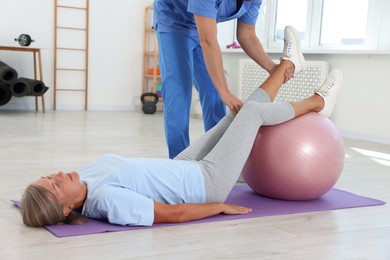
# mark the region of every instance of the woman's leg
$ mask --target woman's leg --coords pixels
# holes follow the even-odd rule
[[[271,102],[275,99],[276,95],[283,84],[285,79],[284,75],[287,69],[294,69],[294,64],[290,61],[286,60],[282,60],[280,64],[278,66],[272,73],[272,75],[265,80],[260,87],[261,88],[266,92],[271,100]]]
[[[186,160],[192,160],[197,161],[201,160],[210,152],[220,139],[233,120],[234,116],[229,110],[226,116],[214,127],[208,131],[192,144],[177,156],[173,159]],[[284,74],[286,69],[293,68],[294,65],[289,61],[282,61],[266,81],[247,98],[246,102],[253,101],[261,103],[268,103],[273,101],[277,93],[282,85],[284,81]]]
[[[178,160],[188,160],[199,161],[203,159],[213,148],[225,132],[233,120],[234,116],[231,111],[228,111],[225,117],[221,119],[219,123],[214,127],[209,130],[193,143],[173,159]],[[265,91],[259,88],[258,87],[251,95],[247,100],[258,100],[258,102],[270,102],[270,99]]]
[[[318,112],[322,109],[324,102],[321,97],[315,94],[311,97],[300,102],[290,103],[286,102],[266,103],[246,102],[220,140],[205,158],[199,162],[205,177],[206,196],[207,202],[222,202],[224,201],[239,177],[251,150],[259,129],[263,125],[273,125],[282,123],[309,112],[314,111]]]

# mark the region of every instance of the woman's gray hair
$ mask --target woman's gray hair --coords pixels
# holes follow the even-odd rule
[[[39,185],[30,184],[26,189],[22,197],[21,206],[21,214],[25,225],[35,227],[40,227],[59,224],[57,223],[81,224],[86,222],[86,217],[80,215],[78,216],[74,216],[70,214],[68,217],[64,217],[63,211],[64,205],[62,205],[50,191]]]

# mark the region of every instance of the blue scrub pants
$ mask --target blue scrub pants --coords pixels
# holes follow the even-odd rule
[[[162,84],[161,90],[164,106],[164,119],[166,139],[169,151],[169,158],[173,158],[190,145],[189,134],[189,126],[192,97],[192,86],[194,85],[199,93],[203,116],[204,127],[206,132],[218,123],[226,115],[226,108],[221,99],[219,94],[211,80],[205,65],[203,55],[198,36],[189,36],[164,32],[157,32],[158,45],[159,51],[159,65],[161,70]]]

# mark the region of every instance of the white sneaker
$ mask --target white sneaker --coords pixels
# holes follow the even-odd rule
[[[302,71],[304,71],[307,67],[304,57],[301,50],[301,44],[299,32],[296,29],[291,26],[286,26],[284,32],[284,49],[281,58],[281,60],[288,60],[290,61],[294,64],[295,68],[295,74],[297,74]]]
[[[330,72],[327,78],[322,85],[315,93],[322,97],[324,100],[324,107],[319,113],[327,117],[329,117],[332,113],[336,100],[340,92],[341,88],[343,84],[343,76],[341,70],[337,69],[335,69]]]

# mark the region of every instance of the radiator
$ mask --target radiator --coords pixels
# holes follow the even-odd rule
[[[319,88],[327,76],[329,68],[329,63],[325,61],[307,61],[307,68],[305,71],[298,74],[281,87],[274,101],[298,101],[310,96],[314,93],[315,90]],[[239,96],[241,100],[245,101],[252,91],[259,87],[261,83],[265,81],[269,75],[267,71],[261,68],[260,66],[250,59],[240,59],[239,64]],[[278,61],[274,62],[278,64]]]

